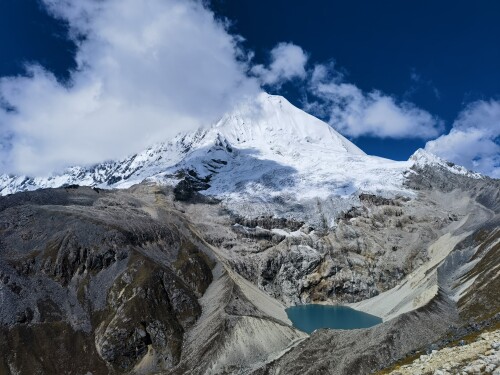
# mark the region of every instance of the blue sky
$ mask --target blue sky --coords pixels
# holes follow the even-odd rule
[[[216,11],[234,21],[233,31],[246,37],[246,45],[256,52],[256,58],[265,60],[268,51],[276,44],[282,41],[293,42],[307,51],[312,61],[323,62],[334,58],[339,69],[346,72],[348,80],[366,92],[376,89],[402,100],[408,100],[442,118],[448,130],[458,114],[466,104],[481,99],[500,98],[500,23],[497,18],[500,13],[500,1],[402,1],[394,0],[372,1],[306,1],[266,0],[243,1],[215,0]],[[405,140],[377,139],[364,137],[354,141],[367,152],[397,159],[406,159],[416,148],[425,146],[424,140]],[[293,87],[283,93],[296,104],[300,104],[300,95]]]
[[[92,163],[101,158],[119,157],[180,130],[189,129],[210,121],[242,98],[261,89],[287,97],[291,102],[327,121],[368,153],[400,160],[406,159],[420,146],[442,157],[495,177],[499,177],[500,99],[500,24],[497,20],[500,4],[495,1],[323,1],[239,1],[217,0],[203,4],[189,0],[104,0],[77,0],[70,2],[59,0],[3,0],[0,4],[0,104],[2,172],[37,174],[64,167],[64,163]]]

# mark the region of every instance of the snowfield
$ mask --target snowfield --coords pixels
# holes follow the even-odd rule
[[[71,167],[61,174],[45,177],[0,175],[0,194],[4,195],[22,191],[76,184],[106,188],[127,188],[145,180],[175,186],[187,171],[194,171],[199,178],[206,178],[210,187],[200,193],[214,196],[228,203],[260,203],[264,205],[277,200],[304,202],[313,200],[348,199],[362,192],[383,195],[409,195],[413,193],[403,187],[405,175],[414,164],[439,164],[458,174],[470,174],[477,178],[481,176],[471,173],[461,167],[452,166],[420,149],[409,161],[399,162],[368,155],[324,122],[295,107],[284,98],[263,93],[255,100],[244,103],[210,127],[190,133],[180,134],[170,141],[158,144],[122,160],[106,162],[90,167]]]

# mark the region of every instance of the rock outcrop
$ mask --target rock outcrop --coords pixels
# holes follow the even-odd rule
[[[255,288],[250,299],[245,293],[241,277],[229,276],[225,264],[209,245],[198,235],[182,212],[174,208],[173,195],[153,186],[139,186],[127,191],[97,191],[83,187],[58,189],[16,194],[0,199],[0,295],[2,302],[0,309],[0,373],[32,374],[37,373],[146,373],[171,370],[184,365],[187,350],[196,350],[199,373],[204,373],[215,361],[222,367],[224,352],[241,343],[234,338],[236,326],[243,334],[247,329],[247,321],[257,330],[246,344],[253,348],[266,335],[279,338],[264,346],[257,357],[243,354],[239,357],[240,367],[264,359],[305,335],[291,327],[282,306]],[[218,269],[215,280],[225,285],[226,293],[208,298],[206,293],[214,284],[214,269]],[[200,327],[219,336],[205,343],[191,333]],[[206,344],[215,351],[202,365],[200,348]],[[220,315],[204,317],[211,308],[220,311]],[[259,299],[263,299],[262,308],[255,305]],[[278,306],[270,310],[265,307],[274,303]]]
[[[442,166],[418,165],[406,176],[405,185],[413,194],[386,194],[358,193],[330,210],[336,202],[318,198],[303,220],[285,215],[243,215],[241,208],[199,193],[194,183],[209,183],[191,174],[189,189],[176,189],[146,182],[124,190],[104,190],[77,186],[20,193],[0,198],[0,373],[130,374],[224,374],[243,373],[266,374],[363,374],[379,370],[447,336],[456,327],[484,322],[499,312],[499,180],[459,175]],[[284,311],[285,306],[307,302],[344,303],[381,316],[385,322],[369,329],[346,331],[319,330],[309,336],[293,328]],[[298,210],[293,201],[273,200],[273,213]]]

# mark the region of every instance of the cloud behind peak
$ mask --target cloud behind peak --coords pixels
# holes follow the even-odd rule
[[[68,22],[71,36],[77,41],[78,49],[76,57],[78,68],[73,72],[67,85],[60,84],[51,73],[38,66],[30,66],[27,77],[3,78],[0,82],[0,96],[14,111],[0,110],[0,124],[4,136],[1,143],[11,145],[2,149],[3,170],[24,174],[43,174],[73,164],[88,164],[122,156],[158,141],[211,122],[238,102],[261,91],[258,82],[246,74],[248,67],[237,37],[229,35],[224,24],[216,20],[212,12],[197,1],[164,0],[109,0],[105,1],[85,0],[43,0],[53,15]]]

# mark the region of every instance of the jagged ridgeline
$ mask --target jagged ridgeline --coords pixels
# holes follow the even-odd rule
[[[105,163],[89,168],[71,168],[62,175],[49,177],[1,176],[0,184],[0,274],[0,374],[367,374],[411,359],[415,353],[441,348],[498,326],[500,307],[498,270],[500,266],[500,182],[465,170],[420,150],[406,163],[368,156],[321,121],[297,109],[281,97],[262,95],[256,102],[244,104],[211,127],[173,139],[124,160]],[[384,322],[372,328],[347,331],[319,330],[309,335],[293,327],[284,310],[294,304],[323,303],[346,305],[382,318]]]

